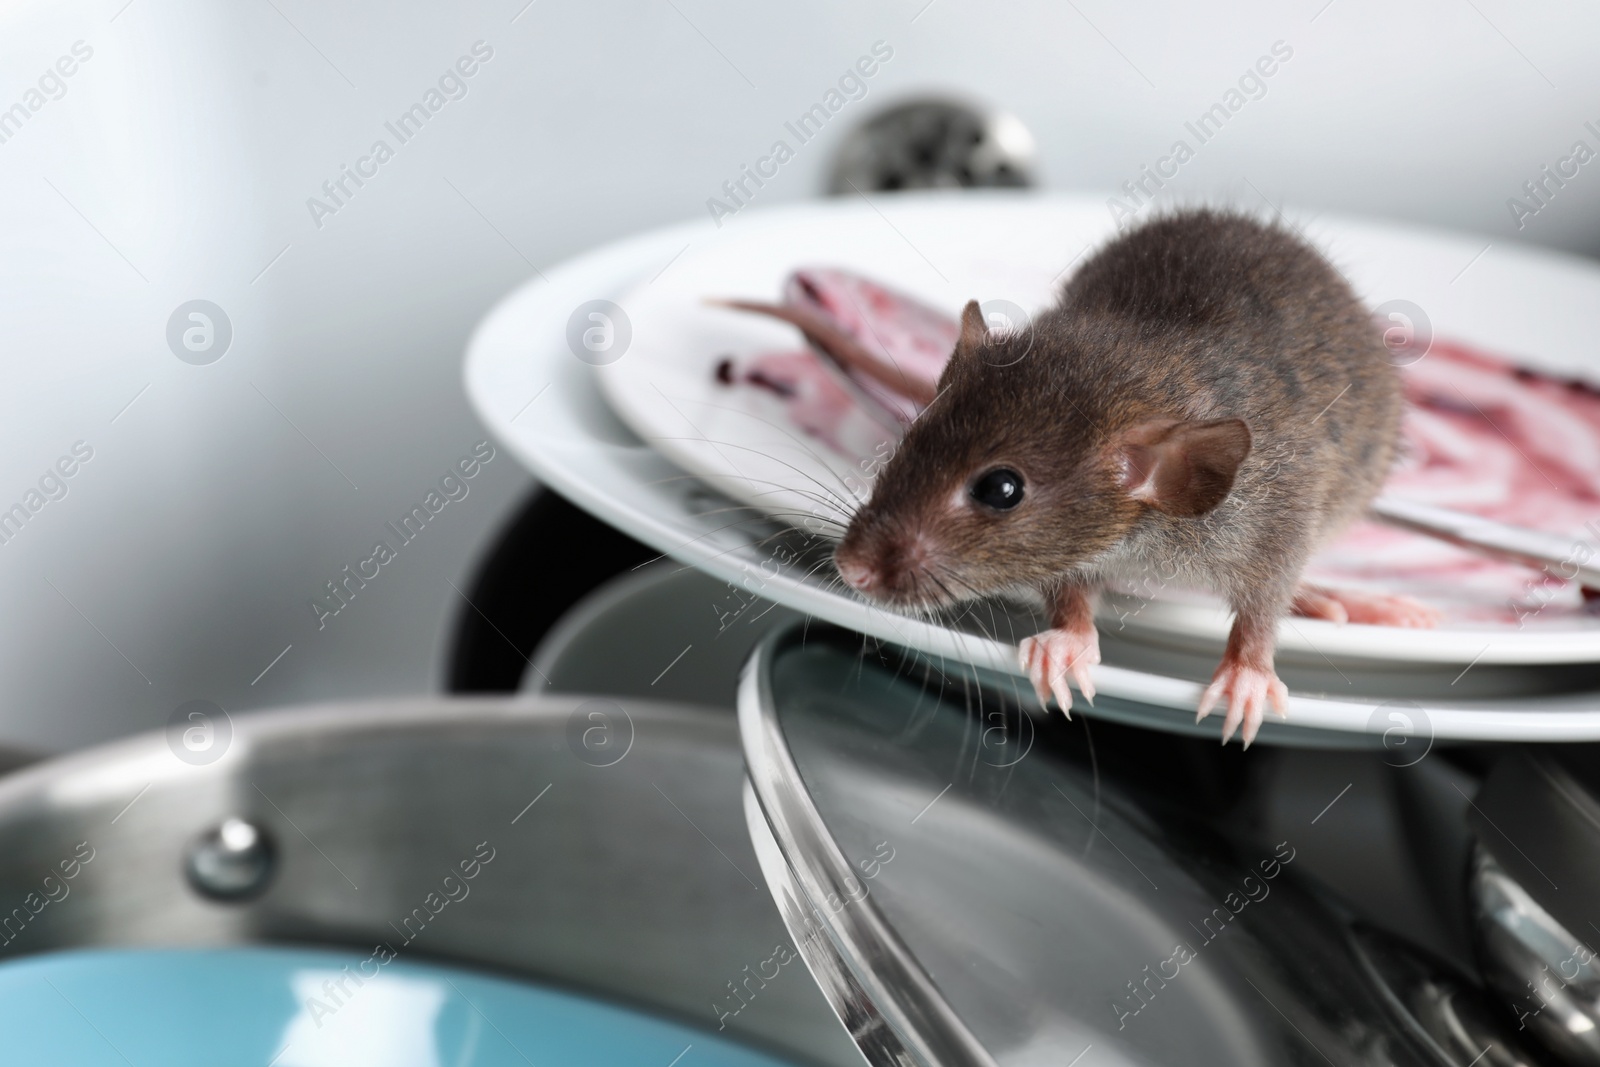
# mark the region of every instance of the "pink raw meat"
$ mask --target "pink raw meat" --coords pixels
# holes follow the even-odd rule
[[[770,393],[784,401],[786,414],[795,427],[848,457],[851,453],[842,435],[846,422],[858,408],[857,403],[811,349],[762,353],[748,360],[740,371],[729,357],[717,365],[717,378],[726,385],[739,381]]]
[[[1600,522],[1600,395],[1586,383],[1560,380],[1455,343],[1435,341],[1425,357],[1402,371],[1407,400],[1404,456],[1384,488],[1386,493],[1528,527],[1571,534],[1575,541],[1594,538],[1585,525]],[[1488,559],[1422,536],[1367,522],[1355,527],[1316,557],[1307,576],[1318,581],[1395,591],[1400,586],[1462,620],[1503,621],[1569,616],[1584,609],[1578,588],[1519,566]]]
[[[956,340],[958,325],[935,309],[850,272],[828,268],[808,268],[795,271],[785,283],[783,304],[744,300],[715,301],[728,307],[772,316],[797,326],[826,367],[849,386],[865,394],[866,405],[901,425],[909,424],[935,394],[937,381]]]
[[[912,298],[894,292],[870,280],[842,270],[827,268],[810,268],[794,271],[785,285],[785,300],[789,305],[807,305],[832,319],[874,356],[893,369],[891,375],[881,375],[898,388],[867,376],[855,376],[862,386],[892,409],[904,406],[908,397],[933,396],[939,377],[959,335],[959,322]]]

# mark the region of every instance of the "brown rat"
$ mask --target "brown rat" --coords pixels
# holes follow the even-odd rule
[[[1267,704],[1285,714],[1288,695],[1273,666],[1276,623],[1289,610],[1332,619],[1428,625],[1428,611],[1403,598],[1345,595],[1300,584],[1301,571],[1317,547],[1363,512],[1384,481],[1399,448],[1401,385],[1376,326],[1343,277],[1309,244],[1284,228],[1216,210],[1188,210],[1161,217],[1109,242],[1065,285],[1059,303],[1018,334],[990,334],[974,301],[965,307],[960,338],[939,382],[937,398],[911,425],[834,553],[839,572],[852,587],[883,604],[923,609],[1026,587],[1045,594],[1053,628],[1022,642],[1020,656],[1042,703],[1053,693],[1064,712],[1071,708],[1068,673],[1092,702],[1089,666],[1099,661],[1093,599],[1107,582],[1149,585],[1151,580],[1214,591],[1236,612],[1225,654],[1199,706],[1200,718],[1226,697],[1225,742],[1241,724],[1246,745],[1256,737]]]

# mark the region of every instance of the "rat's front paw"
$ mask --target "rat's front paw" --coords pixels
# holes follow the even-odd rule
[[[1225,659],[1218,669],[1200,701],[1196,722],[1206,718],[1223,696],[1227,696],[1227,711],[1222,733],[1224,745],[1242,723],[1244,748],[1248,748],[1258,734],[1268,702],[1280,718],[1287,717],[1287,690],[1271,668],[1254,667],[1236,660]]]
[[[1084,630],[1051,629],[1022,641],[1019,646],[1019,657],[1021,665],[1028,675],[1041,704],[1047,706],[1052,693],[1063,712],[1070,718],[1072,699],[1067,680],[1068,674],[1091,706],[1095,693],[1089,668],[1101,662],[1097,632],[1091,624]]]

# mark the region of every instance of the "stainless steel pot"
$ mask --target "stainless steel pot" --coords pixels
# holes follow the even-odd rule
[[[400,955],[449,960],[583,990],[745,1039],[802,1063],[843,1067],[861,1062],[814,984],[798,966],[763,986],[737,1014],[726,1011],[731,987],[788,941],[749,844],[740,807],[741,762],[735,724],[728,712],[642,701],[562,697],[536,700],[396,701],[244,715],[210,735],[221,755],[198,766],[179,736],[147,735],[27,769],[0,780],[0,959],[74,946],[223,945],[262,942],[345,944],[363,949],[413,933]],[[473,882],[471,894],[419,928],[413,913],[450,868],[486,841],[496,857]],[[250,862],[228,865],[226,841],[247,861],[253,847],[241,824],[272,845],[265,881],[250,892],[204,895],[208,877],[249,878]],[[61,862],[77,859],[76,876],[63,882]],[[27,900],[57,895],[34,914]]]
[[[743,671],[737,704],[749,778],[745,801],[752,839],[790,933],[868,1061],[877,1067],[1029,1067],[1075,1063],[1160,1064],[1504,1065],[1533,1063],[1470,984],[1396,938],[1361,928],[1292,868],[1301,831],[1256,853],[1233,848],[1196,821],[1145,807],[1130,782],[1112,780],[1047,738],[1019,700],[963,669],[890,648],[864,651],[856,634],[818,625],[780,629],[763,640]]]

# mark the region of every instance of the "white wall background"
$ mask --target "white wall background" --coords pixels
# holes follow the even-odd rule
[[[475,554],[529,482],[503,454],[337,617],[320,630],[308,602],[483,436],[461,395],[458,358],[474,322],[493,301],[534,271],[611,237],[706,213],[705,203],[878,39],[895,49],[868,91],[760,192],[757,204],[815,196],[841,133],[888,102],[928,92],[959,92],[1012,109],[1038,138],[1045,185],[1109,190],[1154,160],[1276,40],[1295,54],[1174,180],[1170,192],[1406,219],[1589,253],[1600,251],[1600,163],[1585,167],[1520,232],[1505,204],[1522,186],[1600,125],[1600,9],[1506,0],[1345,0],[1215,5],[938,1],[753,5],[714,0],[501,0],[450,4],[160,0],[31,1],[0,10],[0,110],[18,101],[80,39],[94,54],[0,148],[0,509],[21,500],[50,464],[83,439],[95,454],[0,552],[0,743],[58,749],[161,725],[179,703],[202,697],[234,710],[278,703],[437,689],[446,633]],[[316,226],[305,204],[480,39],[494,53],[451,102],[335,215]],[[206,367],[177,360],[164,339],[172,310],[196,297],[220,304],[234,327],[227,355]]]

